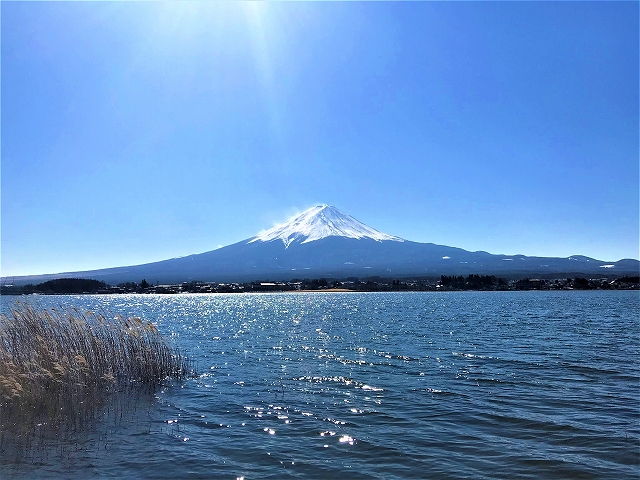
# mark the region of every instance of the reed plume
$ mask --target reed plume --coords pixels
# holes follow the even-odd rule
[[[65,311],[35,309],[29,305],[18,303],[9,315],[0,314],[0,431],[16,431],[22,425],[26,430],[35,419],[50,423],[57,419],[64,421],[75,411],[91,412],[114,390],[138,386],[155,386],[168,377],[183,379],[188,371],[188,362],[178,351],[170,347],[152,323],[138,318],[126,318],[120,315],[106,317],[91,311],[81,311],[75,308]]]

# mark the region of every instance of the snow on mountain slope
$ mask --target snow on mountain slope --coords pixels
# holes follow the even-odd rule
[[[326,205],[321,205],[313,207],[284,223],[267,230],[261,232],[247,243],[260,241],[265,242],[273,241],[278,239],[282,240],[287,249],[292,242],[306,243],[332,236],[336,236],[357,239],[368,238],[378,241],[392,241],[403,242],[403,239],[380,232],[362,223],[332,206]]]

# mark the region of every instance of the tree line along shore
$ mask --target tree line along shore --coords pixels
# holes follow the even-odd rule
[[[112,286],[98,280],[74,278],[66,278],[51,280],[39,284],[15,285],[0,285],[0,294],[5,295],[46,294],[123,294],[136,293],[159,294],[196,293],[286,292],[293,291],[344,291],[367,292],[390,291],[438,291],[495,290],[499,291],[522,290],[640,290],[640,276],[625,276],[614,278],[604,278],[588,279],[584,277],[545,279],[536,278],[506,279],[490,275],[479,275],[471,274],[467,276],[443,275],[438,279],[429,278],[403,279],[372,277],[362,279],[353,277],[339,280],[322,278],[316,279],[293,279],[289,281],[275,281],[269,280],[239,283],[226,283],[194,281],[177,284],[153,284],[144,279],[139,282],[127,282]]]

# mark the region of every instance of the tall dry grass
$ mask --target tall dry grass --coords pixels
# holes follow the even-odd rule
[[[27,431],[35,421],[63,422],[77,414],[93,412],[112,391],[138,386],[154,386],[167,377],[182,378],[188,373],[188,361],[169,346],[152,323],[136,318],[125,318],[119,315],[109,318],[93,312],[74,309],[62,312],[55,310],[37,310],[27,304],[17,304],[10,315],[0,315],[0,433],[10,431],[17,434],[22,426]]]

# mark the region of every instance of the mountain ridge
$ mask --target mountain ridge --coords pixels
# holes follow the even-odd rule
[[[102,280],[111,284],[146,279],[154,283],[177,283],[196,280],[226,282],[264,280],[288,280],[294,278],[336,278],[378,276],[396,277],[483,274],[511,276],[565,275],[637,275],[640,268],[640,262],[633,259],[623,259],[616,262],[607,262],[580,255],[564,258],[493,254],[484,251],[472,252],[456,247],[411,241],[380,232],[329,205],[317,205],[284,223],[263,231],[252,237],[230,245],[206,252],[144,264],[85,271],[15,277],[10,277],[12,283],[21,284],[61,278],[80,277]],[[3,276],[4,283],[10,280]]]

